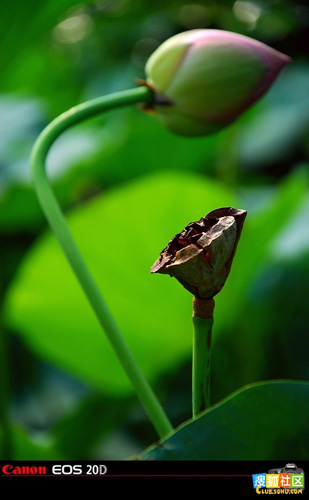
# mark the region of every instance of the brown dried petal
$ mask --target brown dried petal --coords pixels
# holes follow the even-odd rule
[[[161,253],[159,258],[150,269],[152,273],[168,274],[175,277],[184,287],[197,297],[207,299],[211,298],[221,290],[228,276],[247,212],[229,207],[225,207],[214,210],[198,221],[188,224],[182,232],[173,237],[167,246]]]

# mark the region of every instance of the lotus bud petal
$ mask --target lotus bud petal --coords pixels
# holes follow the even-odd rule
[[[150,269],[152,273],[168,274],[174,277],[189,291],[199,299],[211,299],[222,289],[229,274],[243,225],[247,212],[229,207],[225,207],[212,211],[198,221],[188,224],[182,232],[173,237],[167,246],[161,253],[159,258]]]
[[[207,29],[203,30],[193,30],[178,34],[167,40],[150,56],[145,68],[147,79],[145,83],[155,93],[155,101],[152,106],[168,129],[177,134],[188,136],[197,136],[206,135],[217,131],[229,124],[245,111],[267,91],[283,67],[290,61],[289,57],[260,42],[242,35],[220,30]]]

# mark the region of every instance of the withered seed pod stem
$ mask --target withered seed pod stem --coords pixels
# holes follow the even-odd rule
[[[223,207],[212,211],[198,221],[189,223],[182,231],[174,236],[163,250],[151,269],[152,273],[168,274],[174,277],[189,291],[194,295],[193,304],[193,350],[192,373],[192,403],[193,419],[210,405],[210,360],[211,338],[213,322],[214,301],[213,297],[221,291],[229,274],[247,212],[230,207]]]
[[[201,412],[210,406],[210,364],[211,342],[213,322],[214,299],[199,299],[195,297],[193,300],[193,336],[192,359],[192,412],[194,418]]]

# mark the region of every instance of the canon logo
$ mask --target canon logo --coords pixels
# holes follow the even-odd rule
[[[2,467],[2,473],[6,475],[46,475],[46,467],[44,466],[14,466],[10,464],[7,464]]]

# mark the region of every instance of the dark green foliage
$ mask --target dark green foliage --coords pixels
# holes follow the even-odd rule
[[[309,436],[307,421],[309,406],[309,384],[292,382],[271,382],[250,386],[237,392],[210,410],[202,413],[200,417],[193,421],[185,423],[172,435],[158,445],[151,448],[141,455],[141,460],[288,460],[292,456],[297,460],[307,459]]]

